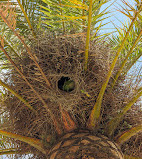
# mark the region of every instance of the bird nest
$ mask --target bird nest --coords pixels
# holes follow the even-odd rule
[[[38,111],[38,115],[36,115],[14,96],[11,93],[7,92],[7,97],[4,103],[12,126],[11,130],[14,132],[19,134],[42,139],[44,141],[48,134],[56,137],[56,133],[54,125],[50,115],[49,108],[54,115],[59,123],[62,123],[62,121],[60,109],[64,109],[69,113],[80,129],[86,129],[86,122],[91,111],[95,103],[100,90],[108,72],[114,53],[110,50],[109,45],[104,42],[99,43],[92,41],[90,45],[88,65],[88,69],[85,73],[84,68],[84,51],[85,41],[83,36],[75,37],[58,37],[51,35],[39,35],[37,42],[30,38],[32,42],[30,47],[35,58],[49,81],[50,81],[51,87],[48,86],[45,81],[39,70],[33,61],[24,50],[19,59],[15,59],[15,64],[19,67],[26,78],[38,93],[46,104],[45,106],[43,103],[32,90],[18,73],[13,68],[9,73],[5,81],[10,81],[12,88],[27,101],[31,104],[34,109]],[[115,87],[113,92],[109,92],[112,76],[104,95],[102,105],[100,126],[96,133],[98,132],[105,135],[105,126],[109,119],[115,116],[120,109],[124,106],[125,99],[131,94],[129,89],[122,85],[125,78],[122,78]],[[129,120],[126,116],[115,133],[117,134],[121,131],[123,123],[127,121],[127,124],[122,128],[126,130],[128,127],[130,121],[132,126],[136,124],[131,119],[135,120],[135,115],[131,115]],[[31,148],[24,143],[18,142],[20,149],[26,151]],[[72,88],[65,90],[64,84],[69,81],[74,83]],[[128,149],[127,144],[123,146],[124,150]],[[118,63],[114,71],[117,71]],[[136,120],[139,121],[140,118]],[[127,114],[131,114],[131,112]],[[33,153],[34,149],[32,149]]]

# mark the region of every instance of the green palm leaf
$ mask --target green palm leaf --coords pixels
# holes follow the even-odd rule
[[[138,125],[138,126],[132,128],[121,135],[116,139],[118,144],[122,144],[126,141],[133,136],[137,134],[137,133],[142,131],[142,125]]]
[[[131,22],[127,31],[126,32],[125,36],[122,41],[120,46],[118,47],[116,55],[110,67],[110,69],[107,76],[106,80],[103,84],[97,99],[97,102],[96,102],[94,107],[91,113],[90,118],[88,124],[88,128],[92,129],[93,128],[95,127],[98,120],[100,116],[101,106],[103,98],[104,93],[108,84],[109,80],[112,75],[113,70],[120,54],[124,47],[127,39],[128,39],[129,35],[129,32],[130,34],[132,27],[133,29],[133,26],[135,23],[139,15],[142,10],[142,6],[140,6],[139,10],[134,12],[134,16]]]

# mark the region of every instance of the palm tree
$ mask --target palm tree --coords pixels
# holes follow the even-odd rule
[[[80,158],[84,159],[91,158],[117,159],[126,158],[140,158],[141,154],[140,149],[140,145],[142,126],[141,119],[141,97],[142,93],[141,80],[141,64],[138,70],[134,69],[134,65],[138,65],[138,61],[141,56],[141,38],[142,32],[141,28],[142,20],[142,0],[134,0],[135,7],[123,0],[123,7],[118,10],[129,18],[128,22],[122,25],[122,28],[115,26],[117,34],[109,35],[113,33],[104,34],[99,32],[106,23],[102,22],[109,17],[108,7],[102,10],[101,8],[107,4],[107,0],[98,1],[76,0],[44,0],[40,1],[30,0],[22,1],[18,0],[13,2],[2,1],[0,4],[0,18],[1,31],[0,38],[1,75],[0,84],[2,88],[0,92],[1,96],[0,103],[1,116],[0,121],[1,155],[15,154],[13,158],[19,155],[23,156],[29,154],[29,158],[56,158],[60,159],[65,158]]]

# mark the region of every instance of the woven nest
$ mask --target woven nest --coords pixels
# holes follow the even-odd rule
[[[52,35],[44,36],[44,35],[38,37],[36,42],[32,39],[31,49],[34,54],[34,56],[51,84],[51,88],[49,88],[35,64],[24,50],[20,59],[15,59],[15,62],[19,67],[24,75],[43,99],[47,105],[45,106],[27,84],[16,71],[12,69],[5,80],[11,82],[11,87],[32,105],[32,107],[38,111],[38,115],[36,115],[14,96],[9,92],[4,104],[9,113],[9,118],[13,126],[12,131],[22,135],[39,138],[44,140],[49,133],[56,137],[56,132],[48,109],[50,109],[55,116],[58,122],[62,123],[60,108],[62,108],[69,112],[73,119],[75,121],[79,128],[85,129],[87,120],[91,110],[95,103],[101,87],[107,75],[112,59],[111,59],[114,55],[109,48],[110,47],[103,42],[99,43],[91,42],[90,46],[89,55],[88,70],[84,73],[84,51],[85,41],[83,37],[56,37]],[[124,77],[119,80],[119,82],[110,94],[109,88],[111,83],[109,83],[104,95],[103,100],[101,113],[102,113],[100,128],[95,131],[105,135],[105,126],[109,119],[117,114],[118,110],[125,106],[124,102],[131,93],[129,89],[121,84],[124,83],[125,78]],[[127,125],[123,126],[123,130],[127,130],[129,125],[134,125],[138,122],[140,122],[140,116],[131,115],[132,109],[124,119],[116,131],[115,135],[122,131],[122,125],[127,121]],[[75,85],[72,91],[69,92],[63,91],[59,85],[59,81],[67,78],[74,81]],[[24,143],[18,142],[20,149],[36,152],[35,150]],[[123,150],[130,152],[127,148],[128,144],[123,144]],[[37,158],[45,157],[39,154],[37,154]],[[139,151],[138,155],[140,155],[140,147]],[[116,71],[119,64],[117,64]],[[139,135],[140,139],[141,135]]]

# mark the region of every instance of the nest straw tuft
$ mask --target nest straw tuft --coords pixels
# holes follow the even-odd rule
[[[103,42],[99,43],[93,42],[90,43],[88,70],[84,74],[84,66],[83,64],[85,40],[82,36],[78,37],[56,37],[52,35],[39,35],[37,42],[32,40],[31,48],[34,55],[40,66],[47,77],[51,84],[51,89],[47,86],[40,72],[31,59],[24,50],[21,56],[21,59],[15,59],[15,63],[21,68],[22,72],[47,104],[47,106],[53,113],[56,117],[58,121],[62,123],[61,115],[59,109],[60,106],[70,113],[73,119],[80,128],[85,129],[86,124],[89,114],[95,103],[101,87],[109,70],[113,55],[109,47]],[[9,93],[5,102],[5,105],[10,115],[10,120],[13,121],[13,131],[19,134],[37,138],[44,140],[49,133],[56,137],[55,129],[52,122],[50,115],[46,108],[23,79],[19,75],[14,69],[12,69],[8,80],[11,81],[11,87],[32,105],[38,112],[38,116],[35,115],[21,102],[15,97]],[[124,102],[130,93],[130,90],[122,84],[125,78],[123,78],[115,87],[113,92],[109,93],[110,82],[105,92],[102,105],[102,115],[100,127],[97,131],[105,136],[105,131],[104,131],[106,123],[109,119],[117,114],[118,110],[124,107]],[[58,88],[58,81],[63,77],[67,77],[75,82],[75,86],[74,90],[70,92],[66,92]],[[137,110],[135,115],[130,114],[133,111],[129,111],[128,115],[121,124],[123,124],[126,120],[128,124],[135,125],[136,122],[131,122],[141,119],[137,115]],[[35,149],[28,147],[25,143],[18,142],[20,145],[20,149],[30,149],[34,153]],[[120,124],[116,133],[116,134],[122,130],[122,128]],[[126,144],[124,144],[123,149],[129,151]],[[35,156],[42,158],[41,154],[35,153]],[[139,157],[140,153],[139,148],[136,150]],[[125,125],[124,129],[128,129]],[[117,71],[117,66],[114,70]],[[141,135],[139,135],[140,139]]]

